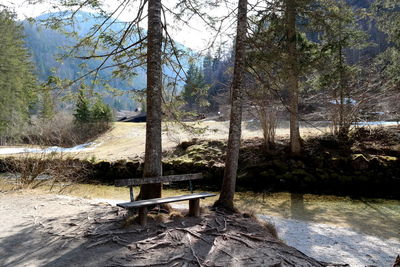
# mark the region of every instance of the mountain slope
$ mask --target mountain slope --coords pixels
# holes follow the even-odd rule
[[[84,72],[80,69],[79,65],[83,63],[87,64],[88,69],[95,69],[102,61],[92,59],[88,60],[84,60],[75,58],[66,58],[57,62],[57,57],[68,52],[68,47],[76,43],[76,40],[52,29],[43,28],[23,20],[26,45],[32,55],[33,62],[36,67],[38,76],[41,81],[46,81],[49,75],[55,75],[63,79],[67,79],[74,80],[80,77]],[[99,72],[99,78],[102,80],[108,80],[111,87],[124,91],[133,90],[144,89],[146,85],[146,73],[145,68],[135,68],[136,75],[129,81],[112,77],[112,73],[115,68],[109,68]],[[78,12],[75,16],[78,22],[76,30],[79,36],[85,36],[93,26],[99,23],[99,19],[95,18],[93,14],[85,12]],[[132,109],[136,106],[133,102],[132,97],[126,95],[117,97],[109,95],[104,97],[107,103],[112,105],[117,109]],[[121,24],[115,23],[109,28],[115,32],[121,30]],[[40,16],[37,20],[42,20],[58,14],[51,13]],[[173,76],[174,72],[165,66],[164,71],[166,75]],[[96,90],[104,94],[104,91],[99,85]],[[178,44],[179,48],[188,51],[186,48]],[[114,64],[110,59],[106,64]],[[182,64],[186,65],[187,60],[184,59]],[[86,79],[87,83],[91,79]]]

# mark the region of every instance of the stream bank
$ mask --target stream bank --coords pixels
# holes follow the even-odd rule
[[[360,197],[375,197],[400,199],[400,135],[400,131],[398,127],[376,129],[359,128],[353,132],[348,140],[342,141],[328,135],[311,138],[304,141],[302,156],[294,158],[290,156],[287,140],[278,140],[272,149],[267,150],[260,138],[248,139],[243,141],[240,153],[237,183],[237,191],[269,192],[282,192],[345,195]],[[163,163],[163,171],[165,175],[202,172],[206,178],[195,183],[197,187],[208,190],[218,191],[222,181],[226,148],[226,142],[219,140],[204,140],[195,139],[181,143],[172,150],[164,152]],[[82,180],[112,185],[115,179],[122,179],[142,176],[143,163],[140,158],[129,160],[108,161],[82,160],[71,158],[62,158],[63,164],[58,164],[70,169],[79,166],[82,171],[78,174]],[[19,171],[9,164],[15,164],[17,156],[12,159],[8,158],[0,158],[0,172],[6,172],[11,169]],[[34,167],[36,161],[44,161],[33,157],[27,161],[26,156],[24,160]],[[188,185],[176,183],[177,187],[185,187]],[[53,161],[57,161],[56,156]]]

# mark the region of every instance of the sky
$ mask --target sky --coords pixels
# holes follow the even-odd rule
[[[172,14],[168,13],[166,15],[167,22],[169,25],[169,31],[174,40],[196,51],[205,53],[212,42],[215,39],[216,33],[206,25],[200,17],[194,16],[190,18],[190,26],[184,24],[175,20]],[[28,17],[36,17],[42,14],[59,10],[54,4],[55,0],[0,0],[0,4],[11,8],[17,13],[18,19],[22,20]],[[223,42],[231,43],[231,39],[230,37],[234,32],[236,26],[234,22],[234,14],[231,18],[225,21],[222,28],[225,34],[220,34],[216,41],[217,46]],[[208,8],[205,12],[209,15],[219,17],[226,16],[236,7],[225,5],[217,8]],[[131,0],[133,3],[130,10],[128,9],[119,15],[118,19],[122,21],[129,21],[137,9],[138,4],[138,0]],[[106,5],[106,9],[111,11],[119,4],[119,0],[103,0]],[[174,11],[176,11],[174,7],[177,0],[163,0],[163,4],[168,8]],[[147,22],[143,20],[141,27],[146,28]],[[215,46],[211,51],[216,50]],[[219,0],[214,0],[217,2],[222,2]],[[92,11],[87,9],[83,11]]]

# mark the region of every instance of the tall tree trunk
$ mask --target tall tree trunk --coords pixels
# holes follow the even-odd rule
[[[220,196],[218,200],[214,205],[234,211],[235,210],[233,201],[234,197],[236,182],[241,133],[242,111],[242,94],[243,80],[245,68],[245,47],[247,27],[247,0],[239,0],[238,9],[238,17],[236,43],[235,54],[234,74],[232,84],[230,123],[229,135],[227,153],[222,187]]]
[[[345,106],[344,99],[344,91],[345,83],[344,85],[343,65],[342,45],[341,41],[342,41],[340,38],[339,49],[338,47],[339,59],[339,67],[338,65],[339,71],[339,97],[340,95],[339,104],[339,130],[338,134],[340,138],[344,138],[345,135],[347,135],[345,127],[344,110],[344,104]]]
[[[162,42],[161,4],[161,0],[148,0],[148,32],[147,39],[148,43],[147,48],[147,105],[146,132],[145,160],[144,164],[143,177],[153,177],[162,175],[162,166],[161,159],[162,155],[161,138],[161,121],[162,113],[161,109],[162,85],[161,52]],[[139,197],[141,199],[145,199],[161,197],[162,185],[160,184],[151,184],[147,185],[142,185]]]
[[[338,135],[341,140],[347,140],[348,136],[349,128],[348,120],[347,107],[344,95],[346,90],[347,85],[345,75],[344,59],[343,42],[342,33],[344,29],[343,28],[341,22],[339,22],[339,40],[338,54],[339,60],[338,64],[339,74],[339,94],[340,98],[339,109],[339,128]]]
[[[299,126],[298,101],[299,96],[298,65],[298,58],[296,44],[296,5],[295,0],[287,0],[286,3],[287,34],[288,46],[288,86],[290,94],[290,104],[289,108],[290,112],[290,143],[291,153],[294,155],[299,155],[301,150]]]

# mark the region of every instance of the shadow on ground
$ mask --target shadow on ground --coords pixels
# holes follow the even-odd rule
[[[30,218],[24,222],[20,220],[18,224],[10,225],[4,228],[9,231],[0,235],[0,266],[161,266],[323,266],[322,264],[295,249],[284,244],[271,234],[268,229],[251,217],[238,214],[227,214],[220,211],[209,211],[200,218],[181,216],[178,212],[171,215],[156,213],[145,228],[136,224],[126,225],[125,212],[108,205],[96,205],[82,202],[76,203],[72,201],[65,203],[59,200],[49,204],[46,209],[42,207],[42,213],[32,213],[29,202],[17,216]],[[62,209],[74,204],[79,205],[79,212],[62,215]],[[56,212],[57,216],[48,215],[52,211]],[[23,202],[23,197],[15,201]],[[0,199],[3,206],[4,199]]]

